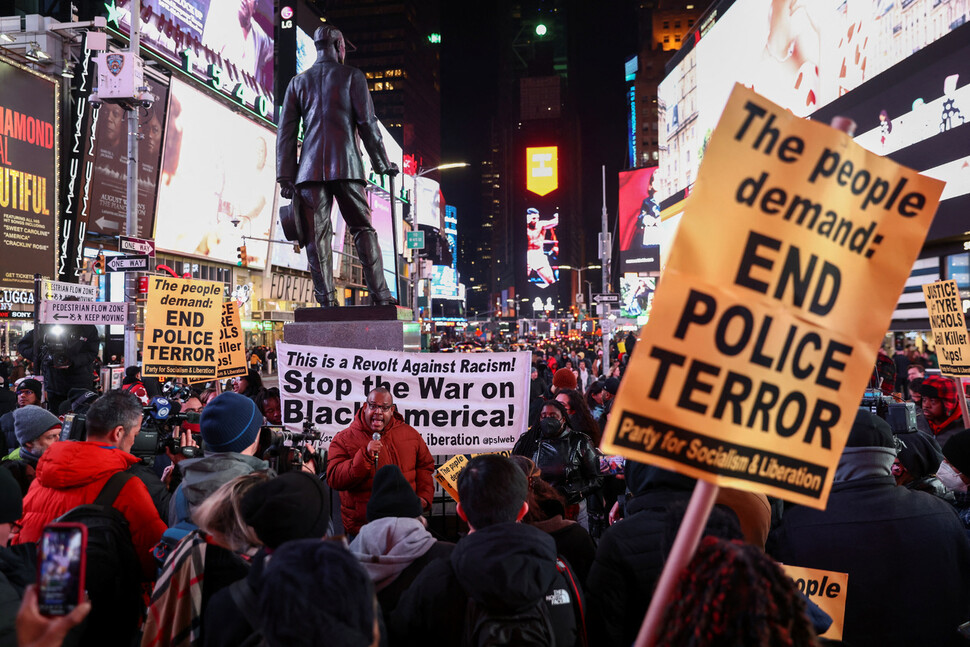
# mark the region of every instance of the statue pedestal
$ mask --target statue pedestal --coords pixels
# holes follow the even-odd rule
[[[399,306],[343,306],[327,308],[301,308],[294,311],[295,321],[284,325],[284,338],[287,343],[327,347],[419,352],[421,348],[420,325],[412,320],[412,310]]]

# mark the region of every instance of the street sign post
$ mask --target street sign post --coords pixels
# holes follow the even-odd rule
[[[43,279],[41,287],[41,298],[44,300],[60,300],[72,297],[82,301],[94,301],[97,296],[97,287],[92,285],[69,283]]]
[[[64,301],[58,300],[45,300],[41,302],[40,317],[40,323],[57,324],[124,325],[127,321],[128,304],[123,302]]]
[[[593,301],[598,304],[620,304],[620,295],[617,293],[599,293],[592,296]]]
[[[155,244],[153,240],[149,239],[143,239],[124,236],[119,236],[119,251],[129,254],[155,256]]]
[[[142,272],[151,270],[153,256],[143,255],[132,255],[130,256],[119,256],[110,258],[106,263],[108,272]]]
[[[424,249],[425,245],[425,232],[420,230],[416,231],[411,231],[406,233],[406,249]]]

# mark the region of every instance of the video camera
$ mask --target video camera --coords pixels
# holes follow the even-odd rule
[[[271,468],[280,474],[290,471],[300,471],[305,463],[319,453],[306,447],[306,443],[318,443],[322,438],[322,434],[314,429],[311,420],[305,420],[303,427],[303,432],[291,432],[280,426],[263,426],[260,430],[258,447],[262,450],[256,453],[269,463]]]
[[[59,369],[71,368],[72,358],[69,349],[79,341],[78,333],[70,326],[55,325],[45,332],[41,349],[41,364],[48,363],[52,368]]]
[[[188,458],[202,457],[202,448],[201,435],[192,434],[199,447],[182,446],[174,433],[175,427],[183,423],[198,423],[201,415],[197,412],[179,413],[180,403],[158,396],[153,398],[150,405],[145,407],[141,428],[129,453],[144,461],[152,461],[156,455],[165,454],[166,448],[173,454],[180,454]],[[86,415],[70,413],[65,415],[62,425],[61,440],[87,440]]]
[[[887,395],[876,389],[867,389],[864,393],[860,406],[883,419],[888,423],[894,435],[916,432],[917,428],[915,403],[911,402],[905,402],[897,401],[892,395]]]

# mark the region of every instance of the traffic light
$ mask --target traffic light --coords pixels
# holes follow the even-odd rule
[[[93,270],[96,275],[103,275],[105,272],[105,258],[104,253],[99,251],[94,262],[93,266]]]
[[[243,244],[237,248],[239,261],[236,265],[240,267],[247,268],[248,266],[248,258],[246,246],[247,245]]]

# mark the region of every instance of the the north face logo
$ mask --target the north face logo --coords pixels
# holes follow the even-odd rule
[[[570,604],[570,597],[568,592],[564,589],[555,589],[551,594],[546,596],[547,603],[551,606],[566,605]]]

